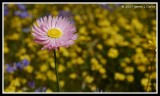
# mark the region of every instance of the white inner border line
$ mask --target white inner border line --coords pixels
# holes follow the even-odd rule
[[[4,48],[4,43],[3,44],[4,40],[4,4],[156,4],[156,92],[4,92],[4,56],[3,51],[4,53],[4,49],[3,47],[2,50],[2,80],[3,78],[2,83],[2,93],[9,94],[19,94],[17,93],[22,94],[26,93],[31,94],[38,94],[36,93],[43,94],[54,94],[52,93],[57,94],[107,94],[105,93],[110,94],[122,94],[120,93],[127,94],[141,94],[139,93],[148,94],[152,94],[150,93],[157,94],[158,92],[158,48],[157,50],[158,46],[158,26],[157,28],[158,24],[158,2],[3,2],[2,5],[2,43]]]

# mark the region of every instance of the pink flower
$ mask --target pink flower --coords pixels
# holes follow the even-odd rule
[[[76,29],[74,25],[68,21],[68,19],[61,17],[54,17],[52,18],[51,14],[49,17],[48,15],[48,19],[46,16],[35,21],[38,23],[37,25],[33,24],[32,31],[33,31],[32,34],[34,38],[34,41],[37,43],[44,45],[42,49],[42,50],[47,49],[51,50],[52,49],[59,49],[61,47],[68,47],[73,44],[74,44],[74,40],[76,40],[78,36],[77,36],[76,32],[75,34]]]

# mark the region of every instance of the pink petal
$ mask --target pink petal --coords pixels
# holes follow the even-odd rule
[[[46,16],[43,18],[44,22],[45,26],[46,26],[47,30],[49,30],[48,21]]]
[[[48,25],[50,30],[52,27],[52,23],[51,22],[52,18],[51,14],[48,18]]]
[[[43,31],[34,24],[33,26],[34,26],[33,30],[34,29],[39,32],[44,33],[44,31]]]

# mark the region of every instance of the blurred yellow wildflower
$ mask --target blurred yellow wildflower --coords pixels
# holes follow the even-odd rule
[[[132,23],[131,23],[134,28],[139,32],[142,32],[143,28],[143,27],[142,23],[137,19],[139,18],[133,18],[132,21]]]
[[[83,78],[84,77],[88,74],[86,71],[83,71],[82,74]]]
[[[20,39],[20,35],[18,33],[14,33],[10,36],[6,38],[9,40],[19,40]]]
[[[67,68],[63,66],[65,65],[59,64],[58,67],[58,72],[61,73],[65,71],[66,69]]]
[[[128,21],[125,17],[121,16],[118,18],[117,24],[118,22],[119,26],[125,27],[127,25]]]
[[[76,73],[72,73],[68,76],[72,79],[76,79],[77,78],[77,74]]]
[[[45,60],[49,58],[49,54],[47,50],[42,50],[37,52],[38,57],[42,59],[43,60]]]
[[[99,63],[97,59],[95,58],[91,58],[90,62],[92,63],[90,64],[98,64]]]
[[[26,51],[26,49],[25,48],[21,48],[16,54],[17,57],[21,57],[21,55],[25,55]]]
[[[122,81],[126,79],[124,78],[126,78],[124,74],[117,72],[114,74],[114,78],[115,80],[119,80]]]
[[[25,54],[21,56],[20,55],[20,60],[28,59],[26,60],[31,61],[31,57],[29,55]]]
[[[134,72],[134,68],[132,67],[131,67],[128,66],[124,68],[124,72],[127,73],[133,73]]]
[[[113,48],[110,48],[108,52],[108,57],[113,58],[117,58],[119,54],[117,49]]]
[[[92,83],[94,80],[94,78],[88,75],[85,77],[85,82],[88,83]]]
[[[147,12],[144,10],[140,10],[140,14],[141,12],[140,17],[142,19],[146,19],[148,16]]]
[[[107,27],[111,25],[109,20],[105,19],[106,20],[100,20],[98,23],[99,26],[103,27]]]
[[[77,52],[80,52],[78,53],[82,52],[82,49],[80,47],[77,47]]]
[[[128,65],[124,62],[121,62],[120,65],[122,67],[126,67]]]
[[[72,58],[76,58],[77,56],[78,55],[74,52],[70,52],[72,53],[69,53],[71,57]]]
[[[10,85],[5,89],[3,90],[6,92],[15,92],[16,91],[16,87],[11,85]]]
[[[148,41],[149,43],[149,45],[148,45],[150,49],[155,50],[156,50],[156,37],[154,36]]]
[[[74,16],[75,20],[80,21],[81,21],[81,17],[79,15],[75,15],[75,18]]]
[[[104,49],[103,48],[103,45],[101,44],[97,44],[97,48],[100,50]]]
[[[96,85],[92,85],[94,84],[90,85],[89,84],[89,89],[90,87],[91,91],[95,91],[96,89]]]
[[[60,80],[59,83],[60,83],[60,87],[63,88],[65,84],[64,80]]]
[[[9,48],[8,47],[4,47],[4,54],[8,53],[9,52]]]
[[[136,53],[142,53],[143,52],[142,48],[138,47],[137,49],[136,47]]]
[[[85,61],[80,57],[78,57],[77,60],[77,64],[82,65],[80,64],[84,64]]]
[[[58,11],[56,10],[52,10],[51,13],[53,16],[57,16],[58,15]]]
[[[11,86],[15,86],[19,87],[21,85],[20,82],[19,78],[15,78],[15,79],[11,81]]]
[[[19,28],[20,26],[20,29],[22,25],[21,22],[20,18],[16,17],[13,17],[10,22],[11,22],[11,28]],[[15,22],[16,22],[16,23],[15,24]]]
[[[104,58],[100,58],[100,62],[105,65],[106,63],[107,65],[107,60]]]
[[[55,74],[51,71],[49,71],[51,70],[47,71],[47,77],[51,80],[55,82],[56,82],[56,78]]]
[[[40,66],[40,71],[42,72],[46,72],[48,69],[48,65],[46,64],[44,64]]]
[[[143,78],[141,79],[141,83],[143,86],[147,86],[148,80],[148,78]]]
[[[131,40],[133,44],[129,46],[132,46],[130,47],[134,48],[140,44],[141,44],[142,40],[143,39],[138,36],[134,36],[136,37],[132,38],[132,40]]]
[[[146,67],[144,65],[141,65],[137,66],[137,69],[141,72],[145,72],[146,71]]]
[[[21,80],[22,84],[26,84],[27,80],[22,78]]]
[[[105,69],[101,67],[99,70],[100,75],[101,74],[105,74],[106,72],[106,70]]]
[[[63,47],[59,50],[62,51],[63,55],[66,57],[68,57],[70,55],[68,51],[64,48]]]
[[[151,21],[152,25],[156,25],[156,20],[154,19]]]
[[[151,88],[151,82],[148,82],[149,79],[148,78],[143,78],[141,79],[141,84],[142,84],[142,86],[144,86],[145,91],[151,91],[152,88]],[[146,87],[148,87],[146,88]],[[148,84],[149,83],[149,84]],[[148,85],[148,86],[147,86]],[[147,90],[146,90],[147,89]]]
[[[113,46],[114,47],[116,43],[115,43],[114,39],[109,39],[105,41],[105,44],[111,46]]]
[[[151,77],[152,79],[156,79],[156,72],[152,72]]]
[[[148,58],[145,56],[144,55],[140,50],[137,50],[137,53],[135,55],[134,54],[132,58],[135,64],[145,64],[145,65],[149,64]]]
[[[25,48],[21,48],[20,51],[21,55],[22,54],[26,53],[26,49]]]
[[[46,77],[44,73],[38,72],[36,74],[36,79],[37,79],[41,80],[46,81]],[[53,78],[53,77],[52,76],[52,78]]]
[[[29,73],[32,73],[34,69],[33,66],[29,65],[23,69],[25,70]]]
[[[55,64],[53,59],[51,58],[49,58],[49,63],[52,68],[55,68]]]
[[[72,63],[71,62],[67,62],[67,67],[70,68],[72,67]]]
[[[82,26],[81,28],[80,26],[79,33],[79,34],[83,35],[87,35],[86,26]]]
[[[126,63],[130,63],[131,62],[130,58],[126,57],[125,56],[124,60]]]
[[[97,70],[101,70],[99,69],[102,68],[102,66],[100,64],[96,63],[95,64],[93,63],[91,67],[91,69],[94,71],[95,70],[99,71]]]
[[[133,75],[127,75],[126,78],[128,82],[133,82],[134,80],[134,79]]]
[[[52,92],[52,90],[51,89],[47,89],[46,92]]]

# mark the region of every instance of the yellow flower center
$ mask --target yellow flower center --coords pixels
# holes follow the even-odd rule
[[[59,30],[54,28],[55,29],[52,29],[48,30],[47,35],[52,38],[59,38],[62,34],[63,33]]]

